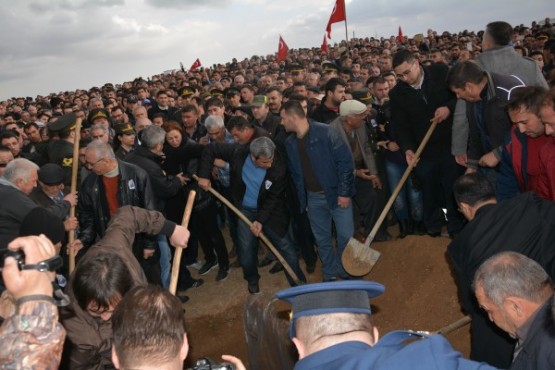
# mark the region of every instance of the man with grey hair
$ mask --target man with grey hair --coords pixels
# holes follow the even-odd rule
[[[227,143],[231,144],[236,142],[232,134],[226,129],[223,117],[216,115],[209,115],[205,120],[204,124],[209,136],[209,142]],[[227,200],[232,201],[231,197],[230,178],[230,172],[229,163],[217,158],[214,161],[214,165],[212,173],[212,178],[217,181],[218,189]],[[231,237],[233,242],[233,250],[236,251],[236,245],[238,244],[237,235],[237,224],[238,220],[234,213],[226,209],[227,218]]]
[[[175,175],[167,175],[161,165],[166,132],[160,126],[152,125],[142,129],[141,141],[141,145],[135,148],[136,149],[125,158],[126,162],[133,164],[142,169],[146,172],[152,185],[154,209],[163,212],[165,208],[165,202],[176,195],[188,181],[182,173]],[[157,243],[160,250],[160,276],[162,284],[165,288],[169,288],[171,265],[170,267],[171,251],[166,236],[158,234]]]
[[[108,128],[101,124],[95,124],[91,126],[90,131],[90,135],[93,140],[99,140],[105,143],[109,143],[110,139],[110,134]]]
[[[199,184],[201,188],[206,190],[211,187],[210,177],[212,166],[217,157],[230,163],[231,197],[235,206],[239,208],[252,223],[250,228],[242,221],[238,226],[238,258],[243,270],[244,279],[248,281],[248,290],[252,295],[260,292],[257,265],[258,237],[263,230],[266,235],[273,243],[301,281],[307,281],[300,268],[296,246],[290,232],[290,219],[286,206],[285,192],[287,184],[286,165],[271,139],[266,137],[259,137],[251,142],[250,146],[238,144],[210,143],[203,153],[199,171]],[[287,279],[292,286],[296,283],[286,272]]]
[[[37,206],[28,196],[37,185],[39,167],[31,161],[21,158],[13,160],[7,165],[3,175],[0,179],[0,221],[0,248],[5,248],[9,242],[18,236],[20,225],[23,220],[28,213]],[[70,207],[76,205],[77,201],[77,193],[70,193],[64,197],[62,202],[56,204],[46,208],[55,216],[63,220]]]
[[[535,261],[521,254],[514,252],[503,252],[489,258],[477,270],[474,279],[474,289],[478,303],[496,325],[517,340],[512,363],[509,369],[555,369],[555,324],[552,311],[554,288],[552,280],[543,268]]]
[[[87,249],[99,238],[103,237],[111,218],[117,209],[125,205],[132,205],[151,210],[155,210],[155,205],[149,178],[146,172],[137,166],[118,160],[109,144],[96,140],[88,145],[85,152],[84,166],[91,172],[83,182],[78,203],[78,210],[80,230],[79,237],[74,243],[73,247],[77,249],[83,247]],[[144,242],[144,238],[138,237],[135,244],[141,243],[144,248],[144,257],[151,256],[154,252],[153,245]]]
[[[0,250],[6,249],[8,244],[19,235],[20,226],[24,219],[34,208],[38,207],[28,196],[37,185],[39,167],[35,164],[27,159],[19,158],[11,161],[7,166],[0,180]],[[63,220],[70,207],[76,205],[77,201],[77,193],[70,193],[63,198],[63,201],[46,208],[54,216]],[[4,289],[0,280],[0,292]]]

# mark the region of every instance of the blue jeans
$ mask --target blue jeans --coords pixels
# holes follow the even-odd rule
[[[307,198],[308,204],[308,215],[313,233],[318,247],[318,252],[322,262],[323,278],[328,279],[334,278],[338,276],[343,277],[348,277],[341,263],[341,256],[349,240],[352,236],[354,232],[352,201],[347,208],[343,208],[336,206],[333,210],[328,206],[325,194],[308,192]],[[332,221],[334,222],[337,235],[337,252],[334,251],[332,237]]]
[[[160,267],[161,279],[162,285],[164,289],[168,289],[170,284],[171,266],[171,250],[166,236],[162,234],[157,234],[157,243],[160,250]]]
[[[393,206],[395,214],[398,220],[409,220],[409,210],[411,218],[415,221],[422,221],[423,215],[423,210],[422,193],[419,191],[414,189],[410,175],[395,200]],[[393,192],[400,181],[408,165],[402,165],[386,160],[386,169],[390,191]]]
[[[257,263],[258,245],[258,238],[253,235],[246,223],[242,222],[238,222],[238,239],[237,252],[238,258],[243,270],[244,279],[250,283],[257,282],[260,277],[258,273]],[[267,226],[263,226],[263,231],[268,238],[274,245],[301,281],[306,282],[306,279],[300,267],[297,249],[288,231],[284,236],[280,236]],[[248,208],[243,207],[241,211],[249,220],[253,221],[257,213],[256,209]],[[287,279],[290,285],[297,285],[286,272]]]

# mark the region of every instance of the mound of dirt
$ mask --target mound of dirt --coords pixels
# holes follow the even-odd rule
[[[374,322],[382,334],[399,329],[435,331],[463,317],[458,301],[456,285],[445,256],[446,248],[450,241],[448,238],[434,238],[426,236],[409,236],[401,240],[373,243],[371,247],[383,253],[371,273],[363,279],[380,282],[386,286],[385,294],[373,300]],[[217,359],[224,353],[240,357],[244,362],[248,363],[247,350],[243,320],[243,308],[249,294],[240,268],[234,268],[230,272],[228,279],[218,284],[215,280],[216,269],[204,276],[205,285],[187,292],[191,300],[185,304],[188,335],[191,348],[186,365],[191,365],[193,360],[206,356]],[[268,273],[271,266],[259,269],[261,277],[260,286],[262,292],[273,293],[288,286],[283,273],[273,275]],[[453,346],[467,356],[469,352],[469,325],[450,333],[447,337]],[[317,266],[316,273],[307,276],[309,282],[321,282],[320,266]],[[396,236],[396,231],[392,228],[391,234]],[[194,277],[196,272],[192,270]]]

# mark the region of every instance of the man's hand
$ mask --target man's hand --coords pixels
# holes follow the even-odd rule
[[[176,175],[176,177],[180,182],[182,186],[186,185],[190,180],[190,179],[186,177],[181,173],[180,173]]]
[[[368,169],[357,169],[355,172],[357,177],[361,178],[365,180],[370,181],[372,180],[372,174],[371,176]]]
[[[189,230],[185,227],[180,225],[176,225],[176,227],[169,240],[171,244],[175,247],[186,248],[190,235],[190,234]]]
[[[445,107],[440,107],[436,109],[434,116],[432,120],[433,121],[437,121],[435,122],[440,123],[448,118],[450,111],[447,107],[443,106]]]
[[[338,206],[341,208],[346,208],[349,206],[351,199],[350,197],[346,197],[338,196],[337,201]]]
[[[387,144],[387,149],[391,151],[391,152],[395,152],[399,150],[400,148],[397,143],[393,141],[389,141]]]
[[[466,167],[468,159],[467,154],[464,154],[460,155],[454,155],[456,163],[462,166]]]
[[[73,249],[75,254],[77,254],[79,250],[81,250],[84,246],[81,240],[77,239],[76,239],[68,246],[67,251],[68,255],[70,249]]]
[[[154,256],[156,250],[155,249],[145,248],[143,250],[143,259],[146,260]]]
[[[409,166],[412,162],[414,157],[415,157],[415,153],[411,150],[407,150],[405,153],[407,163]],[[416,167],[416,164],[419,162],[416,162],[415,165]]]
[[[371,175],[370,177],[370,181],[371,181],[374,188],[377,189],[382,189],[382,186],[380,178],[376,175]]]
[[[64,227],[65,231],[69,231],[76,230],[78,227],[79,225],[78,220],[75,216],[73,217],[68,217],[64,222]]]
[[[215,158],[213,165],[219,168],[225,168],[227,163],[227,162],[221,159],[217,158],[216,160]]]
[[[489,167],[493,168],[497,166],[500,162],[497,158],[493,152],[489,152],[481,157],[479,161],[479,165],[485,167]]]
[[[259,236],[262,231],[263,226],[260,222],[256,221],[254,221],[251,226],[250,229],[251,232],[254,236],[259,237]]]
[[[207,135],[208,136],[201,137],[198,142],[199,144],[203,145],[207,145],[209,142],[209,136]]]
[[[77,205],[78,199],[77,192],[71,192],[64,197],[63,200],[68,201],[71,205],[73,207]]]
[[[19,270],[16,260],[12,257],[6,257],[4,264],[4,268],[2,272],[5,286],[10,292],[16,300],[23,297],[31,295],[45,295],[52,296],[53,291],[52,282],[55,276],[55,272],[46,271],[42,272],[34,269],[28,270]],[[43,235],[38,236],[30,236],[17,238],[8,244],[8,249],[13,250],[21,249],[24,251],[26,264],[37,264],[55,256],[56,252],[54,247],[51,241]]]
[[[236,370],[246,370],[245,366],[244,365],[240,359],[234,356],[228,355],[222,355],[222,359],[232,364]]]
[[[198,184],[200,188],[206,191],[211,187],[211,184],[210,179],[203,178],[199,178],[198,180]]]

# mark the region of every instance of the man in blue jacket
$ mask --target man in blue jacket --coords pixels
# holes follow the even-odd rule
[[[354,187],[354,164],[350,150],[341,137],[338,131],[325,124],[314,122],[309,122],[304,111],[299,102],[295,101],[288,101],[281,108],[280,115],[286,131],[294,133],[288,137],[285,144],[288,157],[289,170],[296,188],[301,209],[307,208],[311,227],[315,237],[322,265],[324,281],[332,281],[338,278],[349,278],[340,261],[341,255],[354,231],[352,204],[351,199],[355,192]],[[332,220],[335,225],[337,236],[337,253],[334,252],[332,240]]]
[[[447,340],[441,334],[429,335],[422,332],[402,331],[394,331],[379,339],[378,330],[372,323],[369,299],[381,295],[384,291],[383,284],[367,281],[343,281],[331,283],[318,283],[285,289],[277,293],[276,297],[292,304],[292,314],[290,336],[298,351],[300,359],[295,366],[294,370],[317,370],[380,369],[395,370],[399,369],[484,370],[494,370],[490,366],[462,358],[461,354],[453,349]],[[417,340],[405,345],[406,339],[425,338]]]

